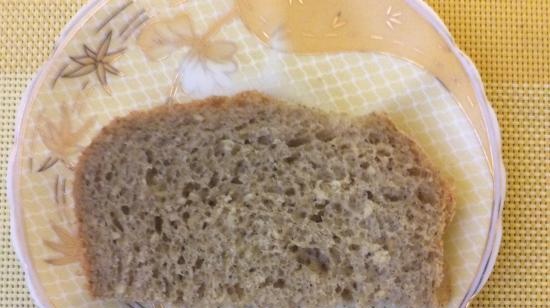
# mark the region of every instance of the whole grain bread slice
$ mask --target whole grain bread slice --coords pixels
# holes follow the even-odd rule
[[[86,274],[93,296],[145,302],[184,304],[188,307],[333,307],[344,305],[363,307],[438,307],[436,292],[443,279],[443,233],[453,214],[453,198],[447,185],[416,144],[398,130],[385,116],[377,114],[353,117],[282,102],[255,92],[246,92],[233,97],[214,97],[188,104],[165,105],[151,110],[134,112],[107,125],[81,155],[75,174],[74,195],[87,266]]]

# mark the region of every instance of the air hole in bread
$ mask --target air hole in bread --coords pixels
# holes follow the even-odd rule
[[[153,155],[152,151],[150,150],[145,150],[146,159],[147,163],[151,164],[152,163],[154,158]]]
[[[201,283],[198,289],[197,290],[197,296],[200,300],[201,299],[204,297],[206,288],[204,283]]]
[[[190,193],[194,191],[199,189],[201,187],[199,184],[195,183],[186,183],[182,190],[182,196],[186,198],[189,197]]]
[[[391,155],[390,151],[389,150],[385,148],[382,148],[377,151],[376,155],[384,157],[390,157]]]
[[[327,129],[323,129],[315,134],[315,137],[321,141],[324,142],[328,142],[332,140],[336,137],[333,130]]]
[[[275,289],[276,288],[284,288],[285,286],[285,280],[280,278],[278,280],[277,278],[277,282],[276,280],[273,285]]]
[[[162,231],[163,219],[159,216],[155,216],[154,221],[154,227],[156,232],[160,234]]]
[[[417,192],[417,196],[420,201],[426,204],[432,204],[436,203],[437,199],[437,196],[434,190],[432,189],[427,185],[423,183],[418,189]]]
[[[267,286],[272,284],[273,280],[273,278],[269,276],[261,283],[260,283],[258,287],[261,289],[262,288],[268,287]]]
[[[290,196],[294,196],[296,193],[295,189],[292,187],[288,188],[287,188],[284,193],[286,194],[284,195]]]
[[[199,270],[202,266],[204,262],[204,259],[202,258],[197,258],[192,268],[194,272],[195,271]]]
[[[121,224],[119,220],[118,221],[118,217],[114,212],[110,212],[111,219],[113,223],[114,226],[120,231],[124,231],[124,229]]]
[[[346,288],[341,291],[341,296],[344,301],[349,302],[353,301],[353,295],[352,291],[347,288]]]
[[[155,182],[155,178],[158,174],[158,170],[155,168],[151,168],[146,171],[145,181],[147,186],[152,186],[156,184]]]
[[[209,182],[208,183],[208,187],[210,188],[214,188],[219,182],[219,177],[217,172],[215,172],[211,177]]]
[[[264,145],[271,145],[271,144],[273,140],[271,135],[263,135],[258,138],[258,143]]]
[[[299,246],[296,252],[296,258],[297,262],[308,267],[311,270],[318,273],[325,273],[329,270],[330,264],[330,259],[326,255],[322,253],[320,249],[316,247],[312,248],[308,247],[303,248]]]
[[[323,220],[321,215],[317,214],[310,216],[310,220],[316,223],[321,223]]]
[[[374,144],[374,145],[378,144],[383,141],[383,136],[378,132],[370,132],[368,135],[367,139],[365,141],[368,143]]]
[[[382,189],[383,195],[383,196],[386,201],[395,202],[401,201],[405,199],[407,195],[401,190],[396,188],[390,187],[386,187]]]
[[[367,194],[367,198],[370,200],[373,200],[374,196],[372,192],[371,191],[367,191],[366,194]]]
[[[344,275],[349,276],[351,276],[354,272],[354,268],[351,264],[347,264],[349,265],[344,266],[343,271]]]
[[[292,148],[302,146],[310,142],[310,138],[306,136],[301,136],[288,140],[286,143],[288,147]]]
[[[293,163],[300,158],[300,154],[299,153],[295,153],[289,156],[284,158],[283,161],[289,164],[291,164]]]

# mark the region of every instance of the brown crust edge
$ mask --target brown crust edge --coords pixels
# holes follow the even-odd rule
[[[418,144],[407,134],[398,128],[393,121],[390,120],[387,114],[383,113],[378,113],[379,119],[382,119],[387,127],[394,130],[398,133],[403,136],[408,143],[409,147],[413,150],[415,156],[421,160],[424,165],[431,169],[434,173],[435,178],[439,181],[441,188],[440,192],[442,196],[440,200],[441,204],[444,208],[445,214],[445,222],[441,243],[443,252],[445,256],[444,241],[444,237],[454,216],[456,202],[454,196],[454,189],[450,182],[442,176],[440,171],[433,165],[424,149]],[[445,262],[445,258],[443,258],[444,261],[442,265],[442,278],[438,286],[435,291],[435,299],[437,307],[444,307],[449,303],[452,294],[451,283],[451,279],[448,268],[449,268],[449,264]]]

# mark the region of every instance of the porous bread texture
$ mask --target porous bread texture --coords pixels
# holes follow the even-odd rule
[[[452,216],[452,197],[448,187],[415,144],[398,130],[385,116],[376,114],[356,117],[330,113],[300,105],[284,103],[256,92],[246,92],[233,97],[214,97],[188,104],[165,105],[146,111],[134,112],[107,125],[81,155],[75,174],[74,194],[82,241],[85,248],[86,272],[92,294],[101,298],[116,298],[133,301],[183,304],[187,307],[334,307],[344,305],[363,307],[438,307],[436,292],[443,279],[443,233]]]

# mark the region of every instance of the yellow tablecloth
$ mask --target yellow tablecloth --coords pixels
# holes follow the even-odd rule
[[[546,0],[510,0],[488,1],[466,0],[428,0],[449,26],[458,43],[474,60],[481,72],[489,98],[496,110],[502,130],[504,158],[508,173],[508,190],[504,218],[504,236],[496,268],[488,284],[470,307],[549,307],[550,280],[549,265],[550,237],[549,231],[550,143],[550,2]],[[0,307],[34,307],[26,288],[21,270],[11,247],[9,231],[9,211],[6,198],[5,181],[8,155],[13,139],[15,113],[23,90],[31,77],[51,51],[53,42],[64,25],[86,1],[79,0],[0,0],[0,189]]]

